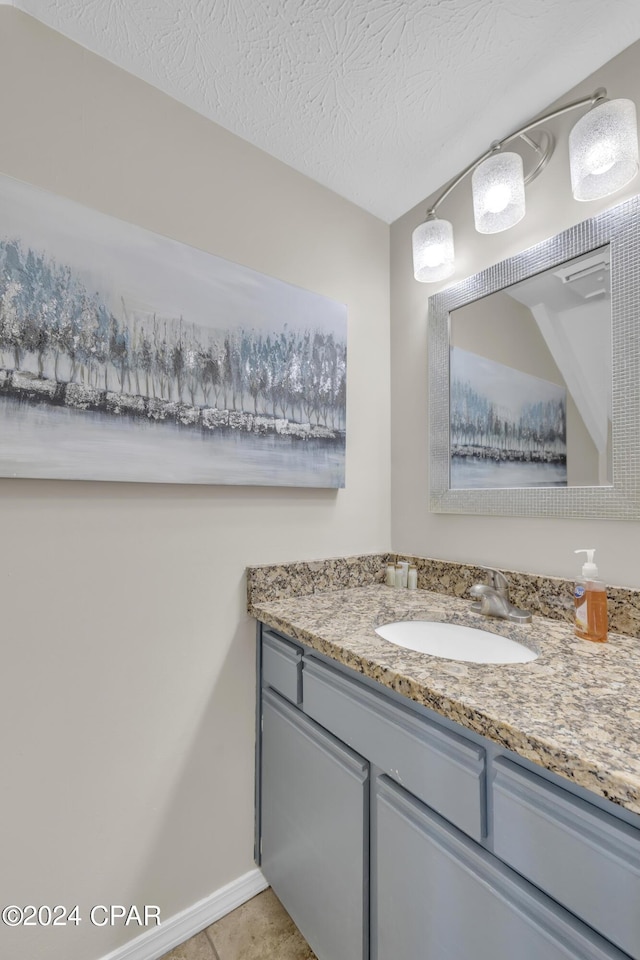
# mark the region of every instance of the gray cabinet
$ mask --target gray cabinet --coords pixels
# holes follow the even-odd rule
[[[265,877],[321,960],[640,960],[640,819],[538,770],[490,741],[428,711],[264,628],[259,647],[257,778],[256,824]]]
[[[273,691],[265,689],[262,698],[262,869],[266,878],[320,960],[364,960],[368,955],[368,764]]]
[[[494,853],[559,902],[626,951],[636,960],[640,960],[640,831],[503,758],[494,761],[493,797],[494,817]]]
[[[549,960],[610,960],[624,957],[586,927],[472,841],[383,776],[376,784],[372,854],[372,960]]]

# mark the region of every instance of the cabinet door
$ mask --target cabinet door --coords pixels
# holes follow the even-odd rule
[[[320,960],[361,960],[368,956],[368,764],[271,690],[264,690],[262,721],[262,870],[274,891]]]
[[[620,960],[627,957],[517,875],[383,776],[376,784],[372,826],[374,833],[372,855],[372,960],[540,960]]]
[[[640,960],[640,831],[505,758],[499,758],[494,763],[493,799],[494,853],[514,869],[624,950],[635,960]]]

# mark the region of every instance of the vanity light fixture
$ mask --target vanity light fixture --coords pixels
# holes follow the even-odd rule
[[[635,104],[627,99],[600,102],[576,123],[569,136],[570,167],[573,197],[577,200],[586,201],[605,197],[626,185],[638,172],[638,145]]]
[[[523,218],[525,213],[525,187],[523,163],[521,156],[513,152],[501,152],[497,150],[477,167],[472,173],[472,187],[475,227],[478,232],[486,234],[500,232],[513,226]]]
[[[454,261],[453,227],[449,221],[437,218],[433,210],[428,213],[426,221],[418,226],[413,233],[413,245],[414,271],[416,279],[425,282],[432,282],[446,278],[452,274],[455,268]]]
[[[496,233],[514,226],[525,214],[525,185],[533,180],[546,167],[555,146],[553,136],[541,130],[536,141],[530,137],[529,131],[547,121],[580,107],[592,108],[574,125],[569,137],[570,170],[573,196],[577,200],[593,200],[608,196],[629,183],[639,170],[637,123],[634,103],[628,99],[607,100],[605,88],[599,88],[591,96],[569,103],[531,122],[498,141],[460,173],[439,196],[428,210],[426,220],[413,231],[412,241],[415,279],[421,282],[434,282],[445,279],[454,272],[455,265],[452,223],[437,217],[437,209],[461,181],[471,174],[475,227],[479,233]],[[526,175],[521,154],[502,149],[517,138],[534,152],[534,166]]]

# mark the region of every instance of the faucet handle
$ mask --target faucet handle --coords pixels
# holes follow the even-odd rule
[[[509,599],[509,583],[505,575],[501,571],[491,568],[482,568],[486,570],[489,576],[489,583],[498,593],[506,599]]]

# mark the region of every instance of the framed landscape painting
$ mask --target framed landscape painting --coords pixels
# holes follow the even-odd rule
[[[346,306],[7,177],[0,177],[0,476],[175,483],[266,485],[337,488],[344,486],[346,425]]]

